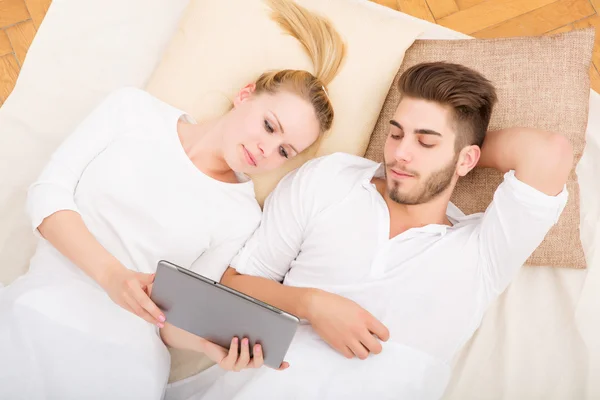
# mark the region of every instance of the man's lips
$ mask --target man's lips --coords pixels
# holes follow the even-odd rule
[[[390,169],[392,175],[398,178],[412,178],[415,176],[406,172],[393,169]]]
[[[250,165],[257,166],[256,160],[255,159],[251,153],[244,147],[246,146],[242,146],[246,157],[246,160]]]

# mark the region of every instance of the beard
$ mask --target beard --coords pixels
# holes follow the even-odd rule
[[[415,205],[427,203],[441,194],[451,185],[456,169],[456,164],[458,160],[458,153],[447,165],[432,173],[422,182],[418,182],[418,187],[409,193],[400,193],[401,182],[395,181],[388,185],[388,193],[391,200],[399,204],[408,205]],[[387,168],[392,168],[396,166],[396,162],[386,163],[386,183],[387,181]],[[415,177],[412,179],[420,179],[420,175],[413,171],[405,171]]]

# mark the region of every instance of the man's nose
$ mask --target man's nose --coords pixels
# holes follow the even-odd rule
[[[410,162],[412,155],[412,150],[410,141],[405,137],[399,141],[395,149],[394,153],[394,157],[396,161]]]

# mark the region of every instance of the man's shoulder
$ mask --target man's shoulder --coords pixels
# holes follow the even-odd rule
[[[322,156],[306,162],[298,171],[298,175],[312,175],[314,179],[318,176],[323,181],[331,182],[330,179],[341,178],[350,179],[357,178],[359,179],[370,171],[375,169],[379,164],[365,158],[347,153],[339,152],[328,155]]]
[[[345,153],[340,152],[316,158],[307,162],[293,173],[297,182],[301,184],[304,193],[313,196],[315,201],[322,205],[330,205],[342,199],[356,187],[364,182],[370,181],[379,164],[365,158]]]

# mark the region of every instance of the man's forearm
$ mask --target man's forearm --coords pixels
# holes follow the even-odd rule
[[[514,170],[518,179],[550,195],[555,195],[561,191],[572,167],[573,154],[570,144],[566,138],[559,134],[527,128],[513,128],[488,133],[483,144],[478,166],[493,168],[503,172]]]
[[[530,129],[514,128],[500,130],[487,133],[482,148],[481,157],[477,166],[493,168],[504,173],[510,170],[515,170],[521,165],[536,154],[540,149],[543,154],[543,149],[553,139],[556,134],[544,131]]]
[[[311,298],[317,289],[285,286],[280,283],[264,278],[238,274],[235,269],[229,268],[222,277],[221,283],[231,288],[258,299],[264,302],[294,315],[302,319],[309,319],[309,313]]]

